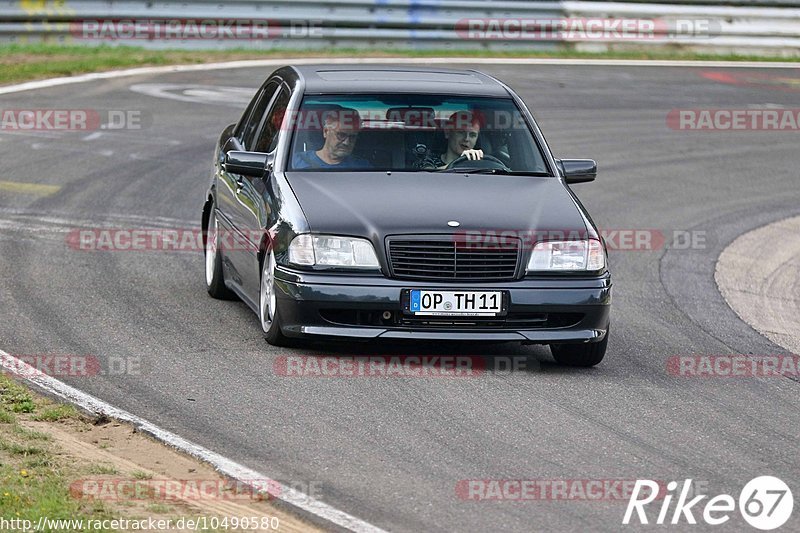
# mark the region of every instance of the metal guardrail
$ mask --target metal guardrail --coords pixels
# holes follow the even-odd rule
[[[800,7],[800,0],[670,0],[668,4],[677,5],[707,5],[730,6],[767,7]],[[663,4],[666,0],[596,0],[594,1],[601,2],[640,3]]]
[[[421,24],[433,21],[455,21],[467,17],[503,16],[508,17],[535,16],[558,16],[563,12],[562,3],[557,1],[541,2],[466,0],[462,2],[454,0],[237,0],[230,1],[210,0],[189,0],[185,2],[130,0],[64,0],[56,1],[38,0],[24,1],[0,1],[0,20],[40,20],[45,15],[50,21],[71,20],[75,17],[88,18],[140,18],[179,17],[210,18],[214,17],[237,18],[274,18],[319,19],[339,22]]]
[[[665,47],[680,50],[712,52],[754,53],[789,56],[800,55],[800,0],[729,0],[741,5],[723,7],[722,0],[683,0],[665,5],[654,0],[625,1],[548,1],[544,2],[476,0],[231,0],[142,1],[130,0],[0,0],[0,42],[55,42],[77,44],[120,44],[157,48],[180,48],[323,49],[332,47],[404,49],[542,50],[558,48],[595,50]],[[205,20],[250,22],[267,26],[250,38],[181,38],[187,34],[156,32],[98,32],[96,24],[121,24],[134,21],[165,25],[171,21],[198,22]],[[568,32],[539,32],[535,28],[562,20],[581,21],[656,21],[652,34],[639,39],[613,34],[595,38]],[[469,31],[471,21],[484,31]],[[529,31],[514,31],[526,23]]]
[[[736,7],[713,5],[669,4],[584,1],[564,1],[566,16],[581,18],[596,18],[611,17],[625,19],[657,19],[668,25],[701,24],[708,29],[701,29],[696,34],[678,35],[666,40],[641,41],[642,46],[664,46],[716,53],[755,53],[769,55],[800,56],[800,8],[784,7]],[[594,43],[583,42],[576,45],[577,50],[592,50]]]

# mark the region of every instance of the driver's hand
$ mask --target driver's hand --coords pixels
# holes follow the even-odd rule
[[[479,149],[468,149],[463,151],[461,155],[466,157],[469,160],[481,160],[484,156],[484,152]]]

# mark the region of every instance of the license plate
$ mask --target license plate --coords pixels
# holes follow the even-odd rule
[[[410,290],[408,305],[408,312],[417,315],[446,316],[497,316],[503,312],[503,291],[444,291]]]

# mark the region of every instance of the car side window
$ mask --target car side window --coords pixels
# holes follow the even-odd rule
[[[277,147],[278,135],[290,98],[290,92],[285,86],[280,89],[278,94],[275,98],[272,106],[258,136],[258,140],[255,144],[254,151],[261,152],[271,152]]]
[[[248,104],[245,110],[239,120],[234,131],[234,136],[241,141],[242,135],[247,125],[253,109],[263,94],[263,88],[259,88]]]
[[[264,115],[277,90],[280,85],[279,81],[271,81],[266,85],[259,98],[252,110],[249,117],[242,130],[240,140],[247,151],[250,147],[253,146],[256,133]]]

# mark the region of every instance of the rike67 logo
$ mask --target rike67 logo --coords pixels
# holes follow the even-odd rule
[[[678,493],[678,482],[672,481],[667,484],[667,493],[660,501],[660,507],[655,523],[659,525],[668,524],[676,525],[684,523],[694,525],[698,523],[694,513],[698,514],[706,524],[715,526],[724,524],[730,520],[737,503],[733,496],[725,494],[715,496],[702,503],[709,496],[700,494],[689,499],[692,487],[692,479],[686,479]],[[746,484],[739,495],[738,502],[739,510],[744,520],[754,528],[765,531],[777,529],[788,521],[793,511],[793,497],[788,485],[780,479],[770,476],[761,476],[753,479]],[[649,524],[652,516],[648,517],[645,507],[656,500],[659,495],[659,483],[651,480],[637,480],[624,515],[622,523],[628,525],[635,514],[640,524]],[[678,496],[675,507],[671,509],[674,496]]]

